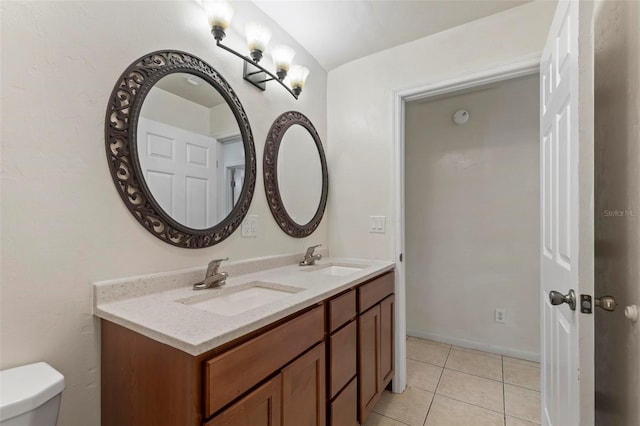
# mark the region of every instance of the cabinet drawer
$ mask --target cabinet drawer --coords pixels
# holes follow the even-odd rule
[[[330,370],[329,378],[330,398],[332,398],[356,375],[357,369],[357,321],[352,322],[334,334],[330,336],[329,366]]]
[[[341,392],[331,404],[330,411],[330,426],[354,426],[358,425],[357,416],[357,382],[356,378],[353,378],[346,388]]]
[[[363,285],[358,288],[358,304],[359,308],[358,312],[360,313],[364,312],[394,292],[394,272],[390,272]]]
[[[324,338],[324,308],[320,306],[299,316],[257,337],[212,359],[205,362],[204,371],[204,392],[205,418],[210,416],[282,367],[307,349]]]
[[[329,301],[328,304],[329,328],[330,332],[332,332],[348,322],[354,318],[356,314],[356,290],[350,290],[350,291]]]

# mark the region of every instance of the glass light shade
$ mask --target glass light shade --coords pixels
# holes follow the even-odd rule
[[[245,29],[246,37],[249,49],[252,51],[256,50],[262,52],[266,51],[266,47],[271,38],[271,32],[266,26],[256,23],[248,23]]]
[[[299,65],[295,65],[290,68],[288,75],[291,88],[303,88],[305,83],[306,79],[310,72],[308,68]]]
[[[234,11],[232,7],[228,2],[224,1],[206,1],[204,4],[205,9],[208,17],[209,23],[211,27],[219,27],[225,30],[229,27],[232,16],[233,18]]]
[[[289,71],[293,58],[295,55],[295,51],[291,48],[287,46],[283,45],[278,45],[273,48],[272,56],[274,64],[277,70]]]

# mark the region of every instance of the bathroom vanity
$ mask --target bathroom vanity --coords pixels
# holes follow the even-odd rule
[[[225,288],[197,291],[183,285],[203,273],[201,269],[94,284],[95,314],[102,318],[102,425],[257,425],[325,425],[346,426],[362,424],[393,376],[394,266],[391,262],[328,259],[313,266],[301,267],[284,257],[228,265],[230,277]]]

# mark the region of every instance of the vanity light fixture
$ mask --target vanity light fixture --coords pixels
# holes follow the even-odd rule
[[[276,69],[275,74],[258,64],[265,52],[271,37],[271,31],[264,25],[257,23],[248,23],[245,30],[250,56],[246,56],[227,46],[222,43],[234,12],[230,4],[224,0],[204,1],[204,7],[207,14],[211,31],[217,46],[239,57],[244,60],[243,78],[262,91],[266,90],[266,83],[270,81],[276,81],[286,89],[296,100],[301,92],[309,72],[307,68],[297,65],[291,65],[295,52],[289,46],[279,45],[273,49],[272,56]],[[284,81],[289,73],[288,84]]]

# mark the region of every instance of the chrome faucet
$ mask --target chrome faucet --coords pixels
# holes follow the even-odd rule
[[[212,288],[219,287],[225,285],[228,274],[227,272],[218,272],[220,265],[223,261],[228,261],[230,258],[224,258],[222,259],[216,259],[209,262],[207,270],[205,276],[204,280],[193,285],[193,290],[199,290]]]
[[[316,245],[308,248],[305,254],[305,256],[303,260],[299,263],[299,266],[311,266],[315,264],[315,261],[319,260],[323,257],[322,256],[321,254],[313,254],[315,249],[316,248],[322,246],[320,245]]]

